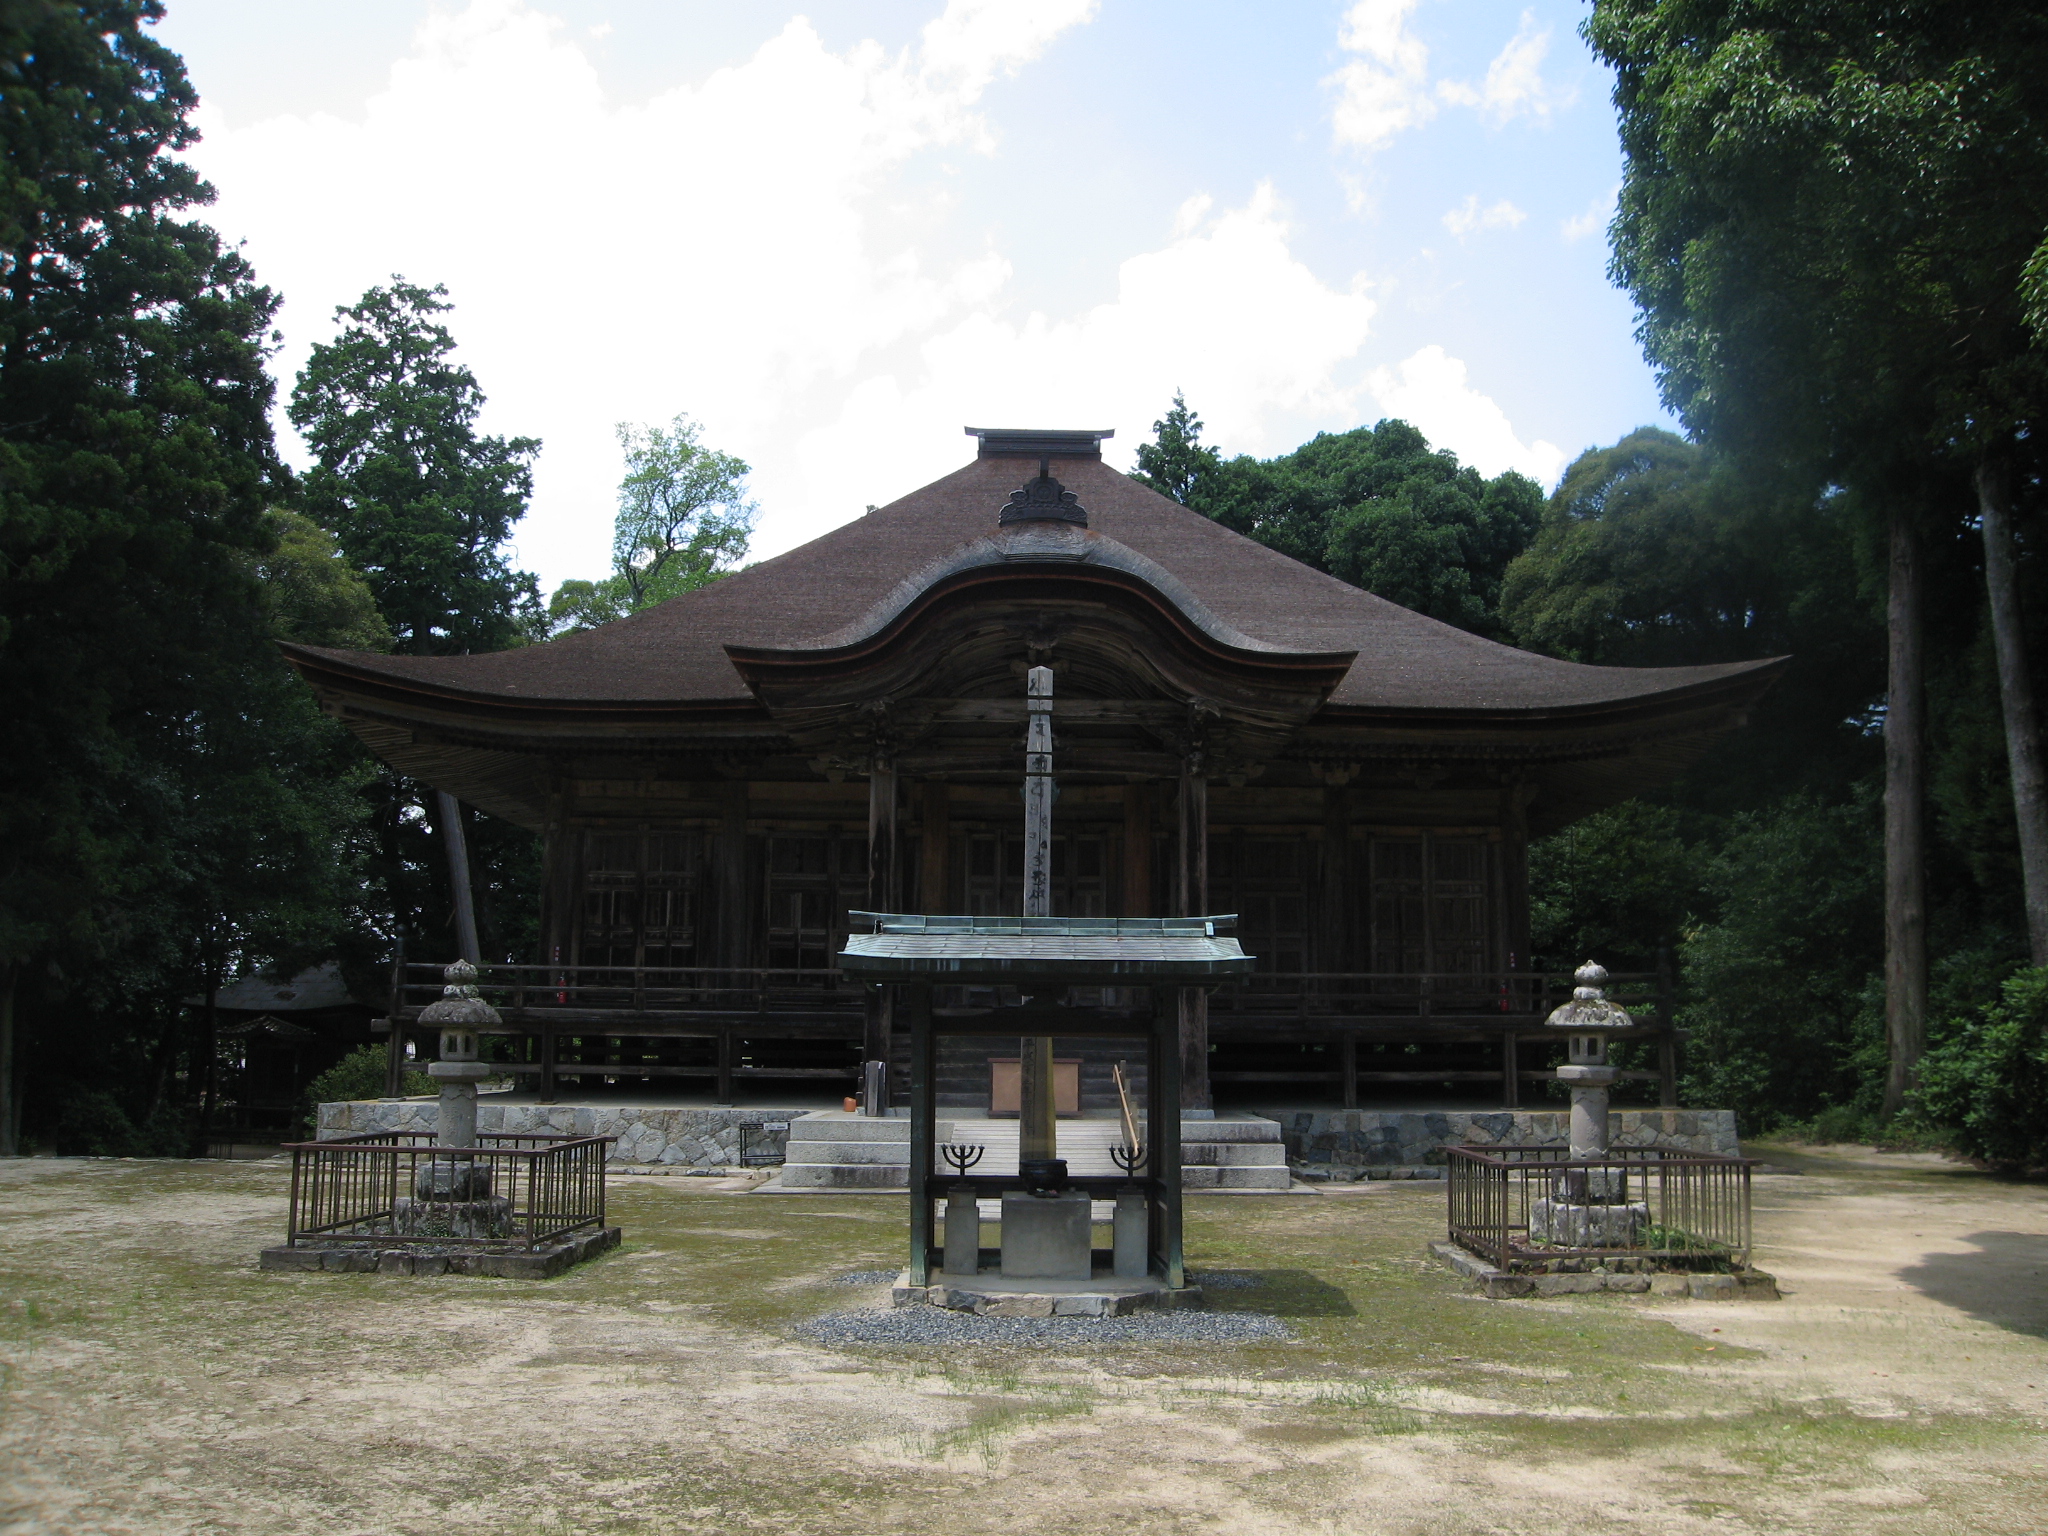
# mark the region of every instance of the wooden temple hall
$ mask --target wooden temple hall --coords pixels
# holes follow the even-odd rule
[[[1175,1001],[1181,1104],[1192,1119],[1224,1105],[1508,1106],[1549,1064],[1540,1029],[1559,987],[1529,970],[1527,841],[1667,780],[1744,717],[1776,663],[1633,670],[1579,665],[1526,653],[1441,624],[1303,566],[1154,493],[1101,461],[1102,432],[972,429],[975,457],[958,470],[796,549],[627,619],[537,646],[467,657],[404,657],[291,647],[291,659],[329,710],[398,770],[545,836],[544,951],[483,976],[506,1024],[511,1063],[542,1097],[691,1094],[720,1103],[830,1102],[868,1090],[875,1110],[907,1104],[907,1043],[892,990],[839,970],[853,913],[1022,914],[1027,674],[1050,668],[1054,793],[1050,907],[1056,917],[1231,915],[1255,973]],[[1015,1111],[1018,1044],[966,1033],[943,1041],[936,1086],[939,1109]],[[1057,1080],[1064,1113],[1111,1110],[1117,1042],[1063,1041]],[[1650,1049],[1634,1063],[1673,1102],[1669,1011],[1631,1001]],[[434,995],[446,955],[412,967],[393,1014],[401,1032]],[[1001,987],[940,987],[932,1005],[961,1015],[1020,1002]],[[1147,1008],[1150,992],[1104,988],[1090,1006]]]

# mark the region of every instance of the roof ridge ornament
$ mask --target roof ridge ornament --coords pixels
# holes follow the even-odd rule
[[[1075,524],[1085,529],[1088,525],[1088,514],[1078,501],[1077,494],[1067,490],[1049,471],[1049,456],[1041,455],[1039,466],[1039,475],[1011,494],[999,514],[999,528],[1027,522],[1049,521]]]

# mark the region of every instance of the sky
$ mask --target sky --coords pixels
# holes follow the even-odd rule
[[[281,295],[280,405],[311,346],[335,334],[334,311],[394,275],[447,286],[458,349],[489,397],[484,429],[543,440],[516,555],[544,584],[606,575],[620,461],[616,425],[692,417],[709,443],[746,459],[760,515],[752,553],[772,556],[939,477],[972,457],[964,426],[1113,428],[1107,456],[1125,469],[1178,388],[1223,452],[1272,456],[1314,436],[1399,416],[1488,475],[1514,467],[1551,486],[1574,455],[1666,418],[1632,336],[1632,307],[1607,281],[1605,233],[1620,170],[1607,76],[1576,35],[1582,4],[1441,0],[819,0],[350,0],[345,6],[253,0],[171,0],[157,35],[182,54],[201,99],[193,161],[219,192],[209,217]],[[278,411],[286,456],[307,459]]]

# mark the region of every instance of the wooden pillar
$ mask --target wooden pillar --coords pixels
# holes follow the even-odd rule
[[[743,781],[722,785],[722,811],[713,862],[717,904],[716,945],[717,965],[733,968],[746,967],[753,959],[753,913],[748,902],[747,837],[748,786]]]
[[[1122,915],[1136,917],[1152,915],[1152,836],[1151,785],[1143,783],[1125,785],[1122,875]]]
[[[893,760],[879,748],[870,761],[867,906],[875,912],[899,911],[898,866],[898,777]],[[891,1059],[894,989],[886,983],[865,988],[863,1060],[885,1062]],[[886,1105],[868,1105],[871,1113],[884,1113]]]
[[[1344,786],[1334,786],[1323,789],[1324,810],[1321,911],[1316,930],[1320,954],[1315,968],[1328,972],[1341,972],[1350,969],[1347,953],[1347,887],[1349,879],[1349,791]],[[1333,984],[1333,990],[1341,990],[1340,984]]]
[[[1534,797],[1535,787],[1515,774],[1503,786],[1501,803],[1504,924],[1507,952],[1501,963],[1506,970],[1528,970],[1534,968],[1530,953],[1530,907],[1527,851],[1528,841],[1527,806]],[[1510,998],[1510,1009],[1523,1013],[1541,1005],[1541,996],[1532,990],[1528,995]]]
[[[1358,1091],[1358,1067],[1357,1036],[1347,1032],[1340,1041],[1340,1057],[1342,1077],[1342,1105],[1346,1110],[1357,1109]]]
[[[878,749],[872,760],[869,777],[869,863],[867,898],[870,911],[896,912],[900,898],[898,875],[898,778],[893,759]]]
[[[922,786],[922,811],[920,849],[919,907],[926,914],[945,914],[949,912],[950,842],[950,785],[941,781],[927,781]]]
[[[729,1107],[734,1103],[733,1086],[733,1042],[731,1029],[723,1026],[718,1032],[716,1043],[717,1052],[716,1059],[717,1075],[716,1086],[717,1102],[722,1107]]]
[[[1206,915],[1208,860],[1206,779],[1198,752],[1186,759],[1179,783],[1176,876],[1176,916]],[[1206,990],[1192,987],[1179,989],[1179,1060],[1180,1100],[1183,1115],[1204,1118],[1214,1115],[1208,1070],[1208,1000]]]
[[[564,778],[558,773],[551,787],[544,830],[541,935],[542,952],[534,958],[554,969],[572,963],[578,910],[576,886],[581,866],[581,834],[568,825],[567,809],[569,801]],[[540,1003],[566,1003],[566,977],[552,971],[546,975],[547,989],[539,994]]]
[[[385,1097],[398,1097],[401,1089],[407,1026],[398,1013],[406,1004],[405,986],[406,976],[406,944],[402,934],[397,940],[389,990],[387,1055]]]
[[[1519,1107],[1519,1067],[1518,1038],[1516,1032],[1511,1028],[1503,1031],[1501,1038],[1502,1104],[1505,1109],[1513,1110]]]

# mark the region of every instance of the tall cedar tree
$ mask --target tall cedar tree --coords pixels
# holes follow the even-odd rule
[[[334,341],[314,346],[294,388],[288,413],[317,459],[305,478],[303,505],[367,579],[401,654],[445,655],[498,650],[538,637],[546,628],[534,577],[511,568],[504,551],[513,526],[526,512],[538,439],[484,435],[476,427],[486,399],[472,371],[454,360],[455,340],[438,317],[450,311],[443,287],[426,288],[397,277],[335,313],[342,327]],[[472,882],[489,958],[526,958],[540,854],[533,836],[494,819],[466,826],[469,858],[443,857],[437,837],[460,809],[410,780],[386,772],[374,794],[379,853],[372,867],[401,939],[412,940],[414,957],[455,956],[466,941],[452,919],[459,906],[457,882]]]
[[[444,655],[504,649],[531,635],[539,601],[533,577],[510,568],[503,549],[531,494],[531,461],[541,447],[537,439],[479,435],[475,426],[486,399],[472,371],[453,360],[454,338],[435,317],[450,310],[443,286],[426,289],[394,276],[390,288],[371,288],[356,305],[336,310],[343,327],[334,341],[314,346],[294,388],[288,414],[317,458],[304,483],[303,508],[335,535],[344,554],[366,577],[402,655]]]
[[[64,5],[15,2],[0,7],[0,694],[7,701],[8,743],[0,758],[0,1152],[16,1148],[25,1077],[35,1076],[38,1117],[62,1110],[64,1077],[104,1079],[78,1090],[124,1126],[147,1115],[186,1044],[190,1079],[204,1079],[211,1044],[181,1039],[181,1000],[255,945],[287,950],[345,898],[324,762],[339,739],[294,696],[269,643],[260,567],[274,541],[264,507],[282,475],[273,453],[264,347],[277,301],[208,227],[183,215],[213,196],[179,154],[197,138],[187,119],[197,101],[178,59],[144,31],[162,12],[155,0],[90,0]],[[103,1084],[144,1085],[116,1106]]]
[[[2034,6],[1906,0],[1598,0],[1584,30],[1597,53],[1615,67],[1626,175],[1614,232],[1614,274],[1640,306],[1642,339],[1669,402],[1699,435],[1757,462],[1802,470],[1814,485],[1845,485],[1885,523],[1890,548],[1887,833],[1888,1110],[1902,1103],[1926,1037],[1926,983],[1924,547],[1973,511],[1980,515],[2034,960],[2048,963],[2048,798],[2019,609],[2012,521],[2016,491],[2035,479],[2032,421],[2042,390],[2042,360],[2027,329],[2021,277],[2048,217],[2048,19]],[[1962,505],[1957,482],[1973,481],[1975,508]]]

